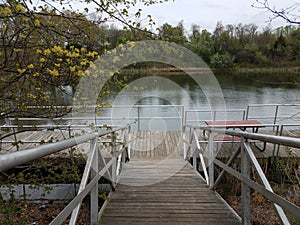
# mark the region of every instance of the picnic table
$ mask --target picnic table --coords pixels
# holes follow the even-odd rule
[[[249,128],[251,128],[253,133],[257,133],[259,129],[259,128],[266,127],[260,121],[256,120],[209,120],[205,121],[204,121],[207,126],[215,128],[235,129],[239,129],[243,131],[245,131]],[[240,137],[226,136],[222,136],[224,137],[220,137],[214,138],[214,141],[222,142],[226,142],[230,141],[234,142],[235,141],[240,141]],[[263,147],[258,147],[254,141],[255,146],[261,151],[264,151],[266,147],[266,143],[264,141]],[[205,131],[203,131],[203,137],[208,139],[205,133]]]

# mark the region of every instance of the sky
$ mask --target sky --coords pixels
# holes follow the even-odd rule
[[[269,21],[272,14],[263,10],[251,7],[255,0],[176,0],[165,3],[159,4],[144,8],[143,11],[144,15],[151,14],[154,20],[158,25],[162,25],[164,22],[176,26],[180,20],[183,20],[184,25],[188,32],[193,24],[199,25],[201,29],[206,29],[212,32],[214,29],[218,21],[222,21],[223,25],[233,24],[234,25],[240,23],[245,24],[254,23],[261,29],[269,25],[273,28],[288,25],[283,19],[276,19],[270,23]],[[297,2],[295,0],[268,0],[271,7],[275,6],[279,9],[292,5]]]

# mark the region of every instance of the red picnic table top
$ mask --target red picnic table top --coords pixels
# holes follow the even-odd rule
[[[264,126],[260,121],[256,120],[223,120],[217,121],[207,120],[209,121],[204,121],[206,125],[214,127],[227,128],[249,128],[262,127]]]

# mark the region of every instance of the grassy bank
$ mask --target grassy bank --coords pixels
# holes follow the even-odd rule
[[[277,73],[286,74],[299,74],[300,76],[300,67],[264,67],[258,68],[260,67],[250,68],[251,67],[245,68],[239,68],[223,69],[223,70],[212,68],[182,68],[182,69],[170,66],[166,66],[162,67],[152,66],[154,67],[140,67],[138,68],[134,67],[130,67],[122,69],[121,72],[123,74],[142,74],[140,75],[149,74],[173,74],[171,75],[181,74],[185,72],[192,73],[206,73],[211,71],[214,72],[227,72],[248,73],[253,73],[258,74],[266,73],[270,74],[274,73],[279,74]]]

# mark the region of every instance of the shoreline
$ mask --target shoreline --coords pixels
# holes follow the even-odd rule
[[[200,73],[215,72],[222,72],[243,73],[277,73],[300,74],[300,67],[266,67],[258,68],[260,67],[252,68],[240,68],[222,69],[224,70],[205,67],[201,68],[182,68],[182,69],[174,67],[148,67],[144,68],[127,68],[120,70],[126,73],[128,72],[141,73],[160,73],[164,74],[165,73],[167,74],[172,73],[172,75],[179,74],[181,74],[185,72]]]

